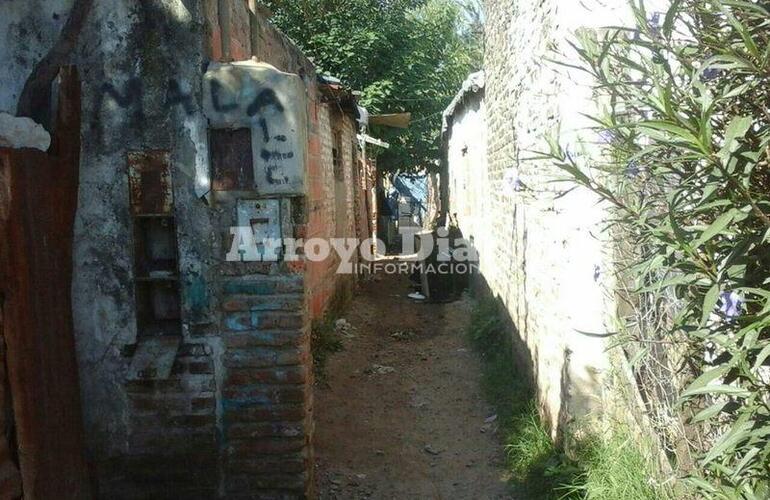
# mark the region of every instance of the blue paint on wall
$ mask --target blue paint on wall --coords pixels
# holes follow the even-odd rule
[[[183,292],[185,303],[185,308],[193,322],[200,321],[206,318],[209,314],[209,297],[207,284],[203,277],[196,275],[192,275],[186,280]]]
[[[275,284],[271,282],[262,282],[230,281],[224,285],[224,292],[228,294],[264,295],[274,294],[275,290]]]

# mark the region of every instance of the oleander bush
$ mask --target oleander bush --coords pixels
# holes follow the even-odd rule
[[[632,1],[637,26],[579,33],[574,47],[581,61],[568,63],[572,70],[586,71],[593,77],[598,113],[592,115],[602,159],[589,162],[552,139],[546,157],[556,162],[569,181],[595,192],[610,209],[608,229],[616,238],[623,307],[619,343],[632,362],[641,390],[669,460],[705,498],[770,498],[770,2],[763,0],[671,0],[667,12],[655,16],[638,0]]]

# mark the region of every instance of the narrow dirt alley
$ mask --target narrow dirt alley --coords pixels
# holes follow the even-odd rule
[[[410,285],[406,276],[380,275],[361,286],[344,317],[351,326],[342,334],[344,350],[331,356],[326,367],[326,376],[315,387],[316,451],[319,498],[324,499],[510,499],[503,477],[503,452],[496,431],[494,412],[481,395],[479,361],[463,339],[470,314],[469,299],[447,304],[419,303],[406,298]]]

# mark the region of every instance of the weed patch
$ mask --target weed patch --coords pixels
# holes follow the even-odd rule
[[[327,315],[322,320],[318,320],[313,323],[311,333],[311,347],[313,358],[313,368],[316,381],[322,382],[326,380],[326,364],[330,355],[343,350],[343,345],[340,337],[335,328],[335,319],[333,315]]]
[[[621,428],[608,433],[604,436],[591,436],[579,444],[576,454],[582,470],[572,481],[561,488],[564,494],[571,498],[583,498],[601,500],[652,500],[672,498],[671,494],[654,481],[653,466],[644,457],[629,433]]]
[[[500,315],[497,303],[492,298],[478,302],[473,311],[468,331],[468,339],[482,359],[482,388],[486,398],[495,408],[506,451],[506,462],[512,488],[516,496],[527,498],[560,498],[557,489],[561,483],[562,472],[567,469],[560,454],[553,444],[538,415],[534,392],[529,380],[529,376],[520,369],[515,361],[509,332]]]
[[[619,432],[603,437],[592,436],[579,443],[572,459],[555,446],[539,415],[535,395],[527,373],[523,373],[515,361],[508,327],[501,318],[498,305],[492,298],[478,302],[473,312],[467,334],[469,341],[482,358],[482,388],[488,401],[495,406],[506,452],[506,463],[514,496],[529,499],[654,500],[669,498],[651,479],[653,469],[625,432]]]

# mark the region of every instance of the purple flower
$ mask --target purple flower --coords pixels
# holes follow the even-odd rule
[[[626,169],[626,176],[631,179],[637,177],[640,173],[640,169],[637,163],[632,161],[627,164]]]
[[[659,28],[661,24],[660,23],[661,12],[654,12],[650,17],[648,20],[650,27],[655,28]]]
[[[515,167],[508,169],[505,171],[503,180],[505,188],[509,195],[523,190],[525,186],[520,177],[519,171]]]
[[[742,313],[743,300],[735,291],[726,291],[720,293],[720,303],[719,310],[726,317],[732,319],[739,317]]]
[[[702,71],[701,82],[707,82],[719,78],[722,72],[718,69],[712,68],[707,68]]]
[[[609,130],[604,129],[606,130],[601,130],[597,133],[602,143],[606,144],[610,144],[615,140],[616,134]]]

